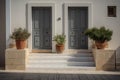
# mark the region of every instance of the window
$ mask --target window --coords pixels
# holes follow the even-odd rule
[[[108,11],[107,10],[108,13],[108,17],[116,17],[116,6],[109,6],[107,7]]]

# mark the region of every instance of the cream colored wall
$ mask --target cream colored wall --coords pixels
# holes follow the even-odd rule
[[[11,0],[11,29],[13,32],[14,28],[21,27],[25,27],[27,26],[26,21],[27,23],[26,19],[27,21],[26,16],[27,18],[26,11],[26,5],[29,3],[55,3],[55,33],[57,34],[62,33],[63,29],[63,4],[66,3],[91,3],[92,5],[92,19],[91,17],[92,26],[88,26],[91,27],[95,26],[96,27],[105,26],[113,30],[114,33],[113,34],[112,40],[109,43],[109,47],[113,49],[116,49],[119,45],[120,47],[120,0]],[[116,5],[117,7],[117,17],[107,17],[107,6],[109,6],[109,5],[113,6]],[[61,20],[59,21],[57,21],[58,16],[59,17],[61,17]]]

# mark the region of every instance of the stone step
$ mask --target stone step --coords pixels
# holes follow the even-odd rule
[[[62,56],[53,56],[55,55],[51,56],[42,56],[38,55],[40,56],[29,56],[29,59],[39,59],[46,58],[44,59],[50,58],[48,59],[55,58],[92,58],[92,56],[66,56],[68,55]]]
[[[69,62],[73,61],[80,62],[94,62],[94,58],[92,57],[72,57],[68,56],[65,56],[61,57],[33,57],[29,58],[29,62],[37,62],[46,61],[50,62],[63,61]]]
[[[68,50],[65,50],[64,53],[91,53],[92,51],[93,50],[89,50],[87,49],[88,50],[84,49],[83,50],[81,49],[82,50],[77,49],[72,49]]]
[[[44,69],[42,68],[50,69],[54,68],[55,69],[59,68],[60,69],[77,69],[75,70],[79,69],[83,69],[81,70],[86,69],[88,69],[88,67],[91,68],[95,67],[94,59],[92,53],[90,52],[86,52],[88,53],[81,52],[83,53],[71,53],[69,54],[65,53],[59,54],[53,53],[49,54],[45,53],[40,54],[42,53],[33,53],[29,55],[28,66],[27,64],[27,69]]]
[[[60,54],[54,54],[56,53],[50,54],[48,54],[44,53],[46,54],[37,53],[33,53],[28,56],[30,57],[36,57],[41,56],[39,57],[43,56],[41,57],[46,56],[51,56],[49,57],[53,56],[51,57],[56,56],[54,57],[58,56],[62,56],[60,57],[65,56],[80,57],[93,57],[92,53],[79,53],[67,54],[68,53]]]
[[[35,66],[40,67],[40,66],[44,67],[49,66],[59,66],[57,67],[62,66],[95,66],[95,63],[93,62],[60,62],[56,61],[58,62],[33,62],[32,64],[32,62],[27,65],[29,66],[33,66],[34,67]]]
[[[53,71],[51,72],[56,71],[60,71],[58,72],[63,71],[63,72],[66,71],[64,72],[69,71],[74,71],[85,70],[89,70],[94,71],[95,69],[95,67],[91,67],[83,66],[76,67],[78,66],[68,66],[70,67],[66,66],[58,66],[60,67],[52,66],[48,66],[44,67],[38,66],[40,67],[33,66],[35,67],[27,67],[26,71],[27,70],[34,71],[38,71],[36,72],[41,71],[45,72],[46,71],[50,72]]]

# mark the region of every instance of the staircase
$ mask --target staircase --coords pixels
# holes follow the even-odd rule
[[[31,70],[32,69],[68,69],[72,70],[70,69],[83,70],[95,70],[95,65],[92,53],[90,52],[82,52],[80,53],[68,53],[70,54],[65,53],[59,54],[51,53],[47,54],[49,53],[40,54],[42,53],[32,53],[29,55],[28,66],[27,64],[27,69]]]

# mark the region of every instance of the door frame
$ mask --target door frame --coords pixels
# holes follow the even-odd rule
[[[68,35],[68,7],[88,7],[88,27],[89,29],[92,25],[92,4],[90,3],[65,3],[64,6],[64,33],[66,36],[66,42],[65,47],[66,51],[71,50],[70,48],[69,50],[69,46],[68,43],[69,45],[68,38],[69,40]],[[92,48],[89,46],[91,46],[91,42],[89,38],[88,41],[88,49]]]
[[[27,25],[28,31],[32,34],[32,11],[32,7],[51,7],[52,9],[52,40],[53,40],[53,39],[55,32],[55,4],[53,3],[28,3],[27,6]],[[32,51],[32,35],[31,35],[29,39],[28,40],[28,47],[31,53]],[[54,52],[54,44],[53,43],[55,42],[52,41],[52,48],[52,52]]]

